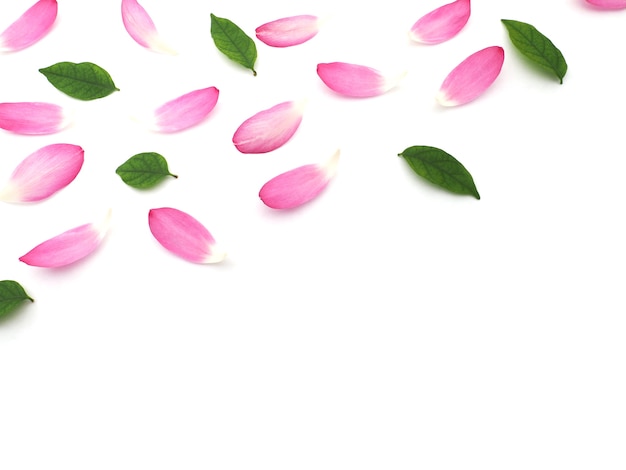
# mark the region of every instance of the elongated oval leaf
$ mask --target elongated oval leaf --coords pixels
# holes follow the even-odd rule
[[[504,24],[508,31],[510,39],[514,46],[525,56],[532,61],[553,72],[559,78],[561,85],[567,70],[567,64],[563,55],[559,49],[553,44],[551,40],[541,33],[533,26],[529,24],[513,20],[509,20],[501,19],[502,23]]]
[[[481,199],[471,175],[465,167],[457,160],[453,156],[438,148],[427,146],[411,146],[398,155],[403,157],[415,173],[433,183],[454,193],[471,195],[478,199]]]
[[[134,155],[124,163],[117,168],[116,172],[126,184],[132,187],[140,189],[145,189],[152,188],[168,176],[179,177],[169,172],[167,160],[161,155],[154,152],[147,152]]]
[[[228,19],[215,16],[211,13],[211,35],[218,50],[232,60],[251,70],[256,77],[257,73],[254,67],[257,56],[257,50],[254,41],[238,26]]]
[[[74,98],[86,101],[106,97],[115,91],[119,91],[108,72],[99,66],[89,62],[78,63],[66,62],[60,62],[51,66],[39,70],[55,88]]]
[[[25,291],[21,285],[15,281],[9,280],[0,281],[0,318],[15,310],[23,301],[27,300],[34,301]]]

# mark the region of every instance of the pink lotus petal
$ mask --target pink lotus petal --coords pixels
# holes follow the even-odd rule
[[[5,51],[17,51],[28,47],[38,41],[48,33],[52,27],[56,19],[58,7],[56,0],[39,0],[25,12],[0,35],[0,50]]]
[[[428,13],[419,19],[412,27],[409,32],[409,36],[413,41],[429,44],[438,44],[448,40],[457,35],[466,24],[470,16],[471,11],[470,0],[458,0],[442,6]]]
[[[130,36],[139,44],[144,47],[160,53],[173,54],[177,53],[163,42],[151,18],[144,8],[139,4],[137,0],[122,0],[121,10],[123,23]]]
[[[278,47],[287,47],[301,44],[313,38],[319,32],[319,20],[316,16],[310,15],[299,15],[280,19],[266,23],[256,28],[256,34],[257,38],[269,46]]]
[[[480,95],[495,81],[501,70],[504,59],[504,49],[498,46],[491,46],[472,54],[451,71],[444,81],[437,96],[437,101],[444,106],[455,106],[467,103],[475,99]]]
[[[38,135],[55,133],[61,130],[67,126],[71,120],[60,106],[54,104],[38,102],[15,102],[11,103],[0,103],[0,128],[19,134]]]
[[[626,9],[626,0],[585,0],[590,4],[599,8],[604,9],[614,9],[612,10],[621,9]]]
[[[309,164],[291,170],[281,174],[273,178],[263,185],[259,193],[261,200],[269,207],[276,209],[289,209],[297,207],[315,198],[324,189],[335,174],[340,153],[339,149],[328,161],[323,164]]]
[[[221,262],[227,254],[218,248],[213,237],[205,227],[197,220],[188,214],[177,209],[166,207],[149,210],[149,226],[153,235],[160,244],[168,250],[178,256],[191,262],[204,264]]]
[[[193,91],[185,94],[164,104],[155,110],[152,121],[152,128],[157,131],[167,133],[177,132],[186,129],[195,125],[202,121],[214,108],[218,100],[219,90],[214,87],[210,87]]]
[[[84,162],[84,151],[80,146],[69,144],[53,144],[41,148],[24,159],[16,168],[12,174],[6,186],[0,190],[0,199],[9,202],[33,202],[42,200],[49,197],[66,186],[73,181],[79,172]]]
[[[279,104],[254,115],[242,123],[236,131],[232,139],[235,146],[240,152],[248,154],[267,153],[284,145],[294,134],[300,125],[303,113],[304,102],[287,101]]]
[[[377,96],[385,93],[397,85],[404,74],[392,78],[384,76],[381,72],[370,67],[342,62],[335,62],[331,63],[321,63],[317,65],[317,73],[323,82],[331,89],[336,92],[345,96],[362,98]]]
[[[19,260],[31,266],[46,267],[59,267],[71,264],[85,257],[93,252],[100,244],[105,235],[110,223],[111,211],[109,210],[105,219],[101,224],[85,224],[62,233],[38,245],[20,258]]]

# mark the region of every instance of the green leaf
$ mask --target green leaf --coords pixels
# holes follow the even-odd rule
[[[78,99],[88,101],[108,96],[115,91],[119,91],[108,72],[97,65],[89,62],[78,63],[66,62],[60,62],[51,66],[39,70],[55,88],[72,97]]]
[[[152,188],[168,176],[179,177],[169,172],[167,160],[161,155],[153,152],[147,152],[134,155],[124,163],[117,168],[116,172],[126,184],[132,187],[140,189],[145,189]]]
[[[560,50],[553,44],[551,40],[538,31],[535,27],[529,24],[513,20],[509,20],[501,19],[502,23],[504,24],[508,31],[510,39],[514,46],[525,56],[532,61],[549,70],[555,73],[559,79],[561,84],[567,71],[567,64]]]
[[[211,35],[218,50],[232,60],[251,70],[256,77],[257,73],[254,68],[257,57],[257,50],[254,41],[247,35],[235,24],[231,21],[225,18],[219,18],[211,13]]]
[[[17,308],[23,301],[27,300],[34,301],[25,291],[19,283],[11,280],[0,281],[0,318],[8,314]]]
[[[444,188],[454,193],[471,195],[478,199],[481,199],[471,175],[461,163],[452,156],[440,149],[428,146],[411,146],[398,155],[403,157],[415,173],[431,182]]]

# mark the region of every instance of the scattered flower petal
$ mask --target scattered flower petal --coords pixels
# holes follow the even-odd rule
[[[278,47],[287,47],[301,44],[313,38],[319,32],[319,21],[318,17],[311,15],[299,15],[279,19],[264,24],[255,29],[257,38],[269,46]]]
[[[287,101],[255,114],[242,123],[236,131],[232,139],[235,146],[240,152],[248,154],[267,153],[284,145],[294,134],[300,125],[303,113],[304,102]]]
[[[281,174],[273,178],[263,185],[259,193],[259,196],[265,205],[274,209],[289,209],[297,207],[311,200],[320,194],[335,174],[340,153],[338,149],[329,160],[323,164],[309,164],[291,170]]]
[[[626,9],[626,0],[585,0],[590,4],[599,8],[604,9],[610,9],[614,10],[619,9]]]
[[[7,202],[34,202],[46,199],[72,182],[80,171],[84,161],[84,151],[80,146],[69,144],[53,144],[41,148],[24,159],[16,168],[12,174],[6,186],[0,190],[0,200]]]
[[[185,212],[172,208],[165,207],[149,210],[149,227],[156,240],[165,248],[176,255],[191,262],[204,264],[221,262],[227,254],[218,248],[213,237],[205,227],[197,220]]]
[[[448,40],[457,35],[466,24],[470,16],[471,10],[470,0],[458,0],[442,6],[428,13],[419,19],[412,27],[409,32],[409,37],[414,41],[427,44],[438,44]]]
[[[140,45],[156,52],[168,54],[176,54],[176,52],[163,42],[151,18],[144,8],[139,4],[137,0],[122,0],[121,10],[123,23],[130,36]]]
[[[19,260],[31,266],[46,267],[54,268],[71,264],[85,257],[90,254],[99,246],[105,235],[110,223],[111,215],[111,211],[109,210],[104,221],[99,224],[85,224],[62,233],[38,245],[26,254],[19,258]]]
[[[60,106],[54,104],[39,102],[12,102],[10,103],[0,103],[0,128],[19,134],[36,135],[50,134],[55,133],[63,129],[70,123],[71,119]]]
[[[51,29],[56,19],[58,7],[56,0],[40,0],[33,5],[5,30],[0,35],[0,50],[5,51],[17,51],[28,47],[35,43],[45,36]]]
[[[353,64],[342,62],[334,62],[332,63],[321,63],[317,65],[317,73],[321,79],[329,88],[338,93],[345,96],[362,98],[377,96],[385,93],[397,85],[399,81],[403,78],[406,72],[396,77],[387,77],[377,70],[366,66]]]
[[[157,132],[170,133],[177,132],[191,127],[199,123],[206,118],[216,105],[219,95],[219,91],[216,86],[192,91],[172,100],[167,102],[156,109],[149,118],[148,123],[149,128]]]
[[[485,91],[495,80],[499,74],[504,60],[504,49],[498,46],[491,46],[472,54],[451,71],[444,81],[437,96],[437,101],[444,106],[455,106],[467,103],[475,99]]]

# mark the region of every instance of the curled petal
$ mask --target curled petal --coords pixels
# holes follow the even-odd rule
[[[281,174],[273,178],[263,185],[259,193],[259,196],[265,205],[274,209],[289,209],[297,207],[315,198],[324,189],[335,174],[340,153],[338,149],[329,160],[323,164],[309,164],[291,170]]]
[[[621,9],[626,9],[626,0],[585,0],[590,4],[599,8],[604,9],[614,9],[612,10]]]
[[[121,10],[123,23],[130,36],[139,44],[144,47],[160,53],[175,54],[176,52],[163,42],[151,18],[144,8],[139,4],[137,0],[122,0]]]
[[[498,46],[491,46],[472,54],[451,71],[444,81],[437,96],[437,101],[444,106],[455,106],[464,104],[475,99],[480,95],[495,81],[501,70],[504,59],[504,50]]]
[[[232,140],[237,149],[243,153],[267,153],[284,145],[294,134],[300,125],[303,113],[304,103],[300,102],[289,101],[281,103],[254,115],[243,122],[235,132]]]
[[[99,246],[105,235],[110,223],[111,211],[109,210],[105,219],[102,223],[98,224],[91,223],[82,225],[62,233],[38,245],[20,258],[19,260],[31,266],[46,267],[59,267],[71,264],[85,257],[90,254]]]
[[[366,66],[353,64],[342,62],[334,62],[332,63],[321,63],[317,65],[317,74],[326,85],[334,91],[345,96],[362,98],[377,96],[383,94],[396,86],[405,74],[404,73],[396,77],[387,77],[377,70]]]
[[[219,90],[213,87],[195,90],[185,94],[162,105],[156,109],[150,119],[151,123],[150,127],[156,131],[167,133],[177,132],[193,126],[201,122],[214,108],[218,100]]]
[[[56,0],[39,0],[25,12],[13,23],[4,31],[0,35],[0,50],[5,51],[17,51],[28,47],[37,42],[49,32],[56,20],[58,7]]]
[[[63,129],[70,123],[71,119],[60,106],[54,104],[39,102],[12,102],[10,103],[0,103],[0,128],[19,134],[36,135],[50,134],[55,133]]]
[[[33,202],[42,200],[49,197],[66,186],[73,181],[79,172],[84,162],[84,151],[80,146],[69,144],[53,144],[41,148],[24,159],[16,168],[12,174],[6,186],[0,190],[0,199],[9,202]]]
[[[467,22],[470,16],[471,11],[470,0],[458,0],[442,6],[428,13],[419,19],[412,27],[409,32],[409,36],[413,41],[429,44],[436,44],[441,43],[450,39],[460,32]]]
[[[191,262],[204,264],[221,262],[227,254],[218,248],[212,235],[200,222],[185,212],[172,208],[164,207],[149,210],[149,227],[156,240],[165,248],[176,255]]]
[[[264,24],[255,29],[257,38],[269,46],[278,47],[287,47],[301,44],[313,38],[319,32],[319,21],[318,17],[311,15],[299,15],[279,19]]]

